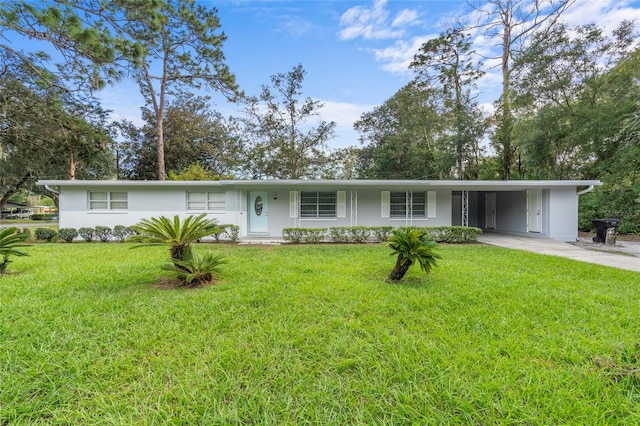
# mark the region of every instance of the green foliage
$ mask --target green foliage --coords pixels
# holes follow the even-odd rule
[[[83,239],[87,242],[91,242],[95,241],[97,237],[95,228],[91,227],[81,227],[78,231],[80,237]]]
[[[135,225],[131,227],[137,234],[130,238],[131,242],[142,243],[134,247],[150,246],[153,245],[169,245],[171,258],[180,261],[185,260],[187,254],[190,249],[190,244],[200,239],[214,234],[217,228],[215,220],[206,219],[208,214],[204,213],[197,216],[189,216],[183,220],[176,214],[172,219],[162,216],[157,218],[143,219]]]
[[[59,238],[65,241],[66,242],[71,243],[78,235],[78,231],[74,228],[63,228],[59,229],[58,234]]]
[[[93,229],[95,229],[95,234],[97,239],[102,242],[107,242],[111,239],[112,233],[112,231],[110,227],[104,226],[97,226]]]
[[[281,73],[271,76],[272,87],[264,85],[259,98],[254,96],[247,99],[246,116],[242,121],[244,125],[243,134],[250,139],[248,144],[252,150],[246,158],[245,168],[252,176],[284,179],[317,178],[320,169],[327,163],[326,144],[333,136],[336,123],[320,121],[315,126],[313,123],[323,105],[318,101],[302,97],[302,84],[306,74],[302,65],[297,65],[287,73]]]
[[[348,228],[349,236],[349,241],[356,243],[363,243],[367,241],[369,237],[370,233],[370,227],[366,226],[352,226]]]
[[[305,234],[303,238],[303,242],[315,244],[322,242],[325,237],[328,228],[309,228],[305,230]]]
[[[32,220],[52,220],[53,218],[54,217],[58,215],[54,214],[43,214],[35,213],[37,214],[32,214],[30,218]]]
[[[400,228],[392,231],[392,235],[386,245],[392,249],[391,255],[397,255],[397,260],[396,264],[387,281],[394,282],[398,282],[403,278],[410,266],[417,263],[425,273],[429,273],[436,264],[437,259],[442,257],[434,251],[439,245],[431,240],[429,235],[426,231],[415,228]]]
[[[176,173],[170,170],[167,175],[167,180],[184,181],[213,181],[225,179],[234,179],[234,176],[222,176],[214,173],[213,171],[206,169],[198,162],[187,167],[180,173]]]
[[[215,273],[219,272],[221,265],[227,263],[224,255],[211,252],[207,252],[202,255],[192,251],[188,251],[184,260],[173,259],[173,262],[162,266],[163,269],[175,272],[177,276],[185,286],[199,286],[210,283],[215,279]]]
[[[371,227],[371,231],[377,240],[377,241],[382,242],[386,242],[390,236],[393,229],[393,226],[373,226],[375,227]]]
[[[223,229],[226,236],[229,240],[233,242],[237,242],[239,239],[240,226],[232,224],[226,224],[228,225],[224,225]]]
[[[57,236],[57,232],[55,230],[48,228],[37,228],[34,235],[37,240],[45,241],[46,242],[50,242]]]
[[[329,235],[331,240],[335,243],[344,243],[349,242],[348,227],[331,227],[329,230]]]
[[[284,228],[282,232],[283,234],[283,240],[294,243],[299,243],[303,242],[308,243],[318,243],[322,241],[326,236],[327,228]]]
[[[597,368],[594,357],[613,358],[624,373],[632,365],[638,334],[638,273],[560,258],[482,245],[441,245],[443,259],[428,277],[417,268],[408,271],[401,286],[384,285],[389,249],[380,244],[346,245],[216,246],[228,261],[213,287],[167,291],[153,284],[158,280],[157,258],[167,255],[162,247],[131,251],[121,244],[38,244],[28,249],[30,256],[18,258],[9,266],[25,273],[2,276],[0,347],[7,351],[0,373],[0,418],[8,425],[192,424],[213,425],[255,425],[257,412],[268,425],[366,425],[370,424],[501,425],[520,422],[532,425],[637,424],[639,388],[630,379],[615,380],[612,370]],[[207,246],[193,246],[195,253],[207,252]]]
[[[13,227],[0,229],[0,275],[4,274],[8,265],[11,261],[9,256],[27,256],[28,254],[18,249],[28,246],[22,243],[27,239],[29,234],[18,232],[18,228]]]
[[[121,242],[125,242],[127,238],[135,233],[131,228],[123,225],[115,225],[112,231],[112,234],[115,239]]]
[[[436,227],[424,227],[424,229],[430,236],[430,238],[437,242],[452,243],[465,243],[477,241],[477,237],[482,234],[482,229],[475,227],[451,226],[440,226]]]

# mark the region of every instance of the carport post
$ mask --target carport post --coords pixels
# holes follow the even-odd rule
[[[464,227],[468,227],[468,208],[469,210],[468,201],[468,192],[467,190],[463,190],[462,192],[461,190],[462,196],[462,226]]]

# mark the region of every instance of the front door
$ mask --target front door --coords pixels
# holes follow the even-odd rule
[[[496,221],[496,193],[485,193],[485,228],[490,229],[495,229]]]
[[[540,233],[542,226],[542,196],[540,188],[535,190],[528,190],[527,193],[528,206],[527,207],[528,217],[527,221],[528,225],[528,232]]]
[[[249,217],[249,232],[254,233],[268,233],[268,203],[267,192],[263,191],[249,192],[249,201],[248,205]]]

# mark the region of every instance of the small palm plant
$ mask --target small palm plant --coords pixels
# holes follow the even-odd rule
[[[387,244],[393,251],[390,255],[397,255],[396,265],[390,274],[387,280],[389,282],[399,282],[404,276],[411,265],[418,263],[423,271],[428,274],[436,264],[436,260],[442,257],[433,250],[439,245],[432,241],[428,233],[420,229],[400,228],[392,231],[392,235]]]
[[[138,234],[130,237],[130,241],[142,243],[134,247],[156,245],[170,245],[171,260],[183,261],[187,258],[191,244],[204,237],[212,235],[219,230],[214,220],[206,219],[206,213],[196,216],[190,216],[182,221],[177,215],[171,219],[163,216],[156,218],[144,219],[130,228]]]
[[[9,263],[10,263],[9,256],[28,256],[28,254],[17,249],[19,248],[29,246],[22,243],[28,238],[29,234],[25,233],[19,233],[17,228],[13,227],[0,229],[0,275],[4,274]]]
[[[174,259],[172,263],[165,264],[162,268],[176,273],[178,277],[185,286],[200,286],[212,282],[214,278],[214,274],[220,270],[219,266],[226,263],[223,255],[208,252],[203,255],[189,251],[184,261],[179,261]]]

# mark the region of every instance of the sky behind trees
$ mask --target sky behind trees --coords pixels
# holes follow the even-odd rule
[[[337,122],[336,138],[329,142],[331,147],[344,147],[358,144],[358,135],[351,126],[362,114],[381,104],[413,78],[408,66],[422,44],[440,34],[446,25],[458,19],[473,19],[471,9],[466,1],[398,1],[390,0],[356,1],[224,1],[211,3],[217,8],[222,30],[228,36],[223,48],[231,72],[235,74],[241,89],[250,95],[257,95],[262,85],[268,84],[271,75],[287,71],[301,63],[307,72],[302,94],[325,103],[322,119]],[[610,31],[624,19],[640,19],[640,1],[602,0],[579,0],[562,16],[571,26],[594,22]],[[140,123],[140,108],[144,103],[133,81],[124,81],[114,87],[108,88],[100,94],[104,107],[113,111],[112,118],[116,120],[123,118]],[[479,102],[487,107],[499,96],[500,78],[499,69],[490,70],[479,83]],[[228,104],[219,96],[214,96],[215,108],[226,116],[240,114],[241,106]],[[484,39],[478,34],[473,37],[474,49],[490,58],[494,41]],[[486,65],[490,67],[493,61],[485,59]]]

